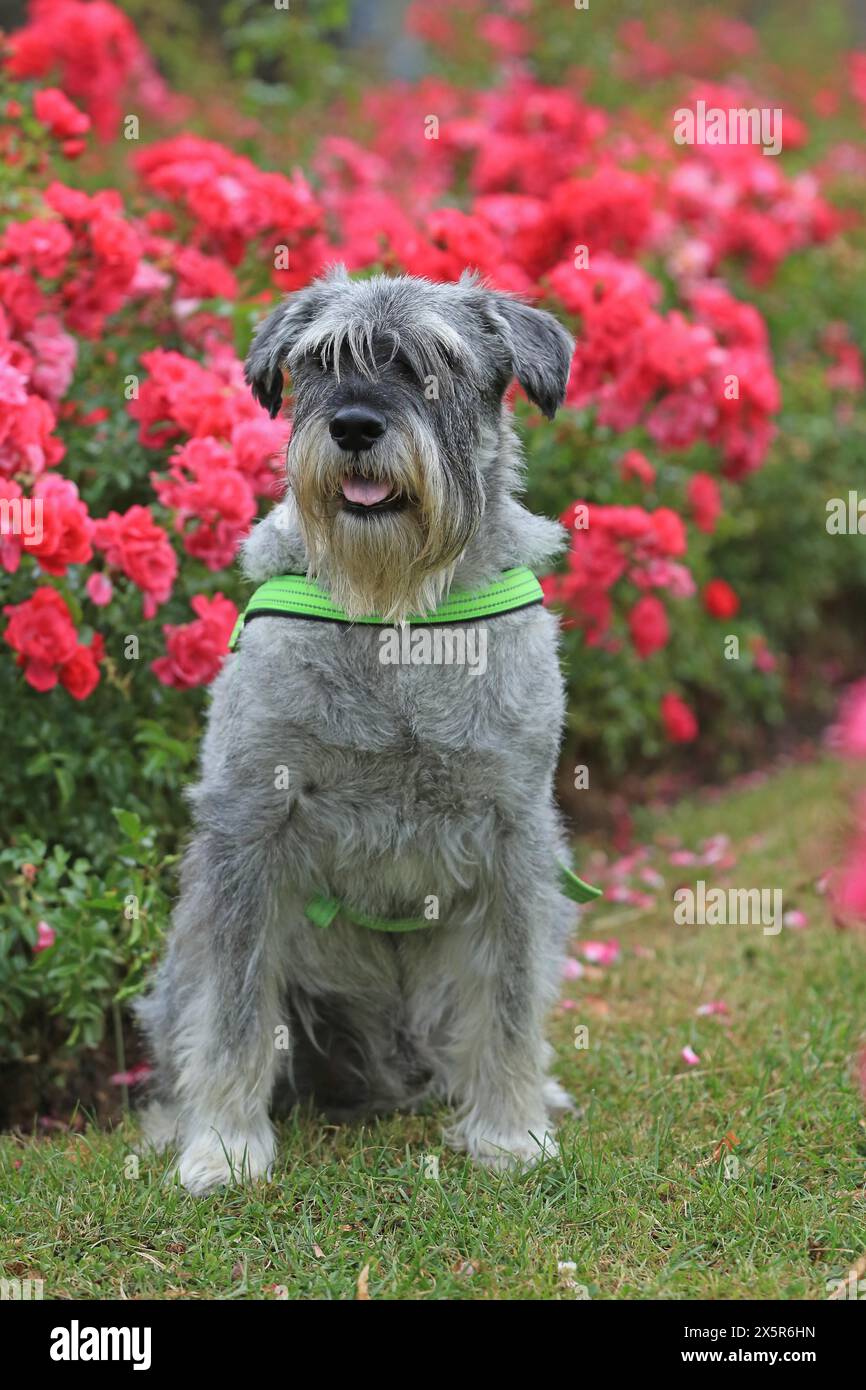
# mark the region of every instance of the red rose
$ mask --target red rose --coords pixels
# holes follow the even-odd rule
[[[703,591],[703,603],[708,613],[716,619],[727,619],[736,615],[740,607],[740,601],[735,591],[725,580],[715,579],[707,583]]]
[[[669,639],[669,626],[665,607],[659,599],[652,595],[645,595],[636,602],[629,615],[628,621],[633,643],[639,656],[644,659],[665,646]]]
[[[231,299],[238,298],[238,284],[233,272],[218,258],[206,255],[194,248],[188,246],[177,249],[174,267],[178,277],[178,289],[181,297],[194,299],[220,297]]]
[[[678,556],[686,553],[687,545],[685,528],[681,518],[676,512],[669,508],[661,507],[651,514],[652,522],[658,545],[664,554],[672,556]]]
[[[80,644],[66,603],[57,591],[48,587],[41,587],[26,602],[4,609],[11,619],[4,635],[6,640],[18,654],[18,664],[24,668],[25,679],[35,689],[42,692],[52,689],[59,680],[74,698],[81,700],[91,693],[99,678],[97,666],[103,655],[104,645],[102,636],[95,634],[89,647]]]
[[[79,645],[71,659],[61,666],[59,674],[60,682],[72,697],[78,700],[84,700],[91,694],[99,681],[98,659],[101,654],[101,645],[95,641],[91,646]]]
[[[20,405],[5,406],[0,413],[0,472],[8,476],[18,472],[36,476],[60,461],[65,454],[65,446],[55,433],[56,419],[51,404],[39,396],[31,395]]]
[[[59,88],[46,88],[37,91],[34,96],[34,112],[40,123],[48,127],[52,134],[61,138],[81,135],[87,132],[91,126],[90,118],[73,104]]]
[[[73,239],[67,228],[58,220],[34,218],[23,222],[12,222],[7,226],[2,246],[4,260],[17,262],[23,269],[31,271],[45,278],[52,279],[63,274],[69,255],[73,248]]]
[[[701,530],[709,534],[714,532],[722,507],[720,493],[717,483],[709,474],[697,473],[690,480],[687,491],[687,496],[695,525]]]
[[[179,689],[188,689],[210,683],[218,673],[228,650],[228,642],[237,618],[237,610],[234,604],[218,593],[211,600],[204,595],[197,595],[192,601],[191,606],[198,616],[197,620],[181,626],[167,625],[163,629],[166,639],[167,655],[152,662],[152,668],[158,679],[164,683]]]
[[[698,735],[698,725],[694,713],[676,693],[669,692],[661,699],[661,715],[667,737],[671,742],[692,742]]]
[[[619,469],[621,478],[625,481],[633,477],[648,487],[654,483],[656,476],[655,468],[643,454],[637,450],[628,450],[620,460]]]
[[[158,605],[169,598],[177,570],[177,558],[166,532],[156,524],[147,508],[138,504],[130,508],[123,516],[113,512],[106,518],[94,523],[94,541],[98,549],[105,551],[109,565],[122,570],[144,593],[144,617],[152,618]]]
[[[14,502],[21,504],[23,493],[19,485],[13,480],[0,477],[0,502],[11,504],[5,512],[0,512],[0,554],[0,565],[10,573],[16,572],[20,563],[22,542],[22,536],[13,519],[15,515]]]
[[[187,551],[215,570],[223,568],[233,559],[242,538],[248,529],[256,510],[255,496],[249,479],[234,466],[231,453],[214,437],[193,438],[172,456],[169,477],[151,476],[159,501],[177,512],[177,523],[179,530],[189,517],[199,518],[202,524],[184,534],[184,544]]]
[[[85,562],[91,558],[90,523],[86,505],[79,499],[75,484],[50,473],[34,486],[33,495],[41,509],[41,534],[32,540],[25,536],[22,543],[25,551],[35,557],[45,572],[54,575],[64,575],[69,564]]]
[[[61,595],[53,588],[45,586],[36,589],[31,598],[21,604],[5,607],[4,612],[11,618],[4,634],[5,639],[19,655],[23,664],[35,663],[39,668],[59,665],[71,658],[77,645],[77,635],[67,606]],[[36,688],[49,688],[46,684]]]

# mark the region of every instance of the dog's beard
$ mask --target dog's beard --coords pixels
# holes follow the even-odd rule
[[[309,575],[326,583],[334,600],[351,617],[377,615],[388,621],[400,621],[412,614],[422,615],[434,609],[450,582],[456,562],[479,525],[483,502],[480,484],[469,494],[457,487],[438,462],[435,441],[419,426],[408,424],[402,429],[390,428],[377,444],[358,458],[339,449],[331,439],[325,420],[315,419],[294,431],[288,453],[289,477],[309,558]],[[402,508],[360,515],[344,508],[340,484],[353,468],[387,482],[405,498]]]

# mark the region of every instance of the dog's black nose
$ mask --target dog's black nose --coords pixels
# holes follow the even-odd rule
[[[376,439],[384,433],[386,426],[386,419],[380,413],[368,407],[360,406],[346,406],[338,410],[331,420],[329,427],[331,436],[342,450],[353,452],[360,452],[371,448]]]

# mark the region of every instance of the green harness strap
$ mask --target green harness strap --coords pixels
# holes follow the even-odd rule
[[[351,618],[313,581],[302,575],[290,574],[267,579],[254,593],[232,631],[229,646],[233,650],[245,625],[258,616],[272,616],[351,624],[388,626],[376,615]],[[406,621],[413,625],[451,625],[490,618],[543,602],[543,591],[537,577],[527,567],[514,567],[486,586],[476,591],[453,591],[446,600],[425,616],[410,616]],[[340,914],[354,924],[373,931],[408,932],[430,927],[431,922],[425,919],[384,919],[373,917],[326,895],[315,895],[306,906],[306,915],[318,928],[327,929]],[[586,883],[564,864],[559,865],[560,890],[577,903],[586,903],[601,896],[601,890]]]
[[[256,590],[236,624],[229,643],[230,649],[234,649],[244,625],[258,616],[279,616],[349,624],[389,626],[377,615],[350,618],[316,582],[298,573],[269,578]],[[536,576],[527,567],[517,567],[505,571],[493,582],[476,591],[453,591],[446,600],[425,616],[412,615],[405,620],[412,625],[450,625],[489,618],[543,602],[543,591]]]
[[[431,927],[432,923],[425,919],[385,919],[373,917],[359,911],[338,900],[322,895],[317,895],[306,905],[305,914],[316,926],[324,929],[330,926],[338,915],[342,915],[355,925],[374,931],[389,932],[409,932]],[[587,903],[601,896],[603,891],[586,883],[564,864],[559,864],[559,880],[561,891],[572,900],[581,903]]]

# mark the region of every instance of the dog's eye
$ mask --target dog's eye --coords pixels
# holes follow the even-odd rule
[[[417,384],[419,378],[416,370],[406,355],[402,352],[398,351],[390,360],[390,365],[397,369],[398,373],[406,379]]]
[[[292,360],[292,370],[304,369],[318,371],[327,370],[327,364],[321,350],[310,349],[300,354],[296,354]]]
[[[453,375],[460,375],[461,363],[458,355],[449,348],[445,347],[440,350],[441,355],[449,371]]]
[[[324,373],[329,373],[332,369],[331,357],[325,349],[311,349],[304,353],[301,360],[304,367]]]

